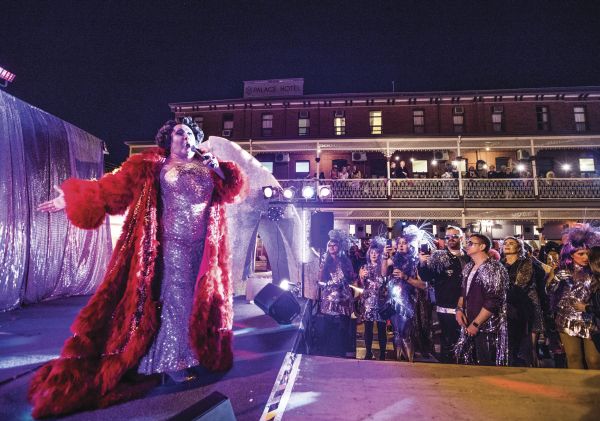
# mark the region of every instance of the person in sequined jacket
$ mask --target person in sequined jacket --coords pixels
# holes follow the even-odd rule
[[[508,349],[506,315],[506,297],[508,286],[508,273],[501,263],[488,257],[488,252],[491,246],[491,241],[487,236],[480,234],[474,234],[469,237],[467,244],[467,252],[472,261],[464,267],[462,289],[456,310],[456,320],[462,328],[461,334],[455,349],[457,357],[460,361],[467,363],[475,362],[480,365],[507,365]]]
[[[232,303],[233,287],[230,277],[230,258],[224,205],[240,199],[246,185],[244,174],[234,162],[218,162],[213,156],[203,152],[201,158],[192,152],[192,146],[199,148],[203,135],[190,117],[181,122],[169,121],[158,131],[156,138],[158,147],[130,157],[119,169],[96,180],[67,179],[58,189],[59,196],[40,205],[39,211],[55,212],[64,210],[69,221],[79,228],[92,229],[102,226],[108,214],[128,214],[102,283],[71,325],[73,335],[64,344],[60,357],[45,364],[33,375],[28,394],[35,418],[60,415],[84,409],[103,407],[140,396],[154,386],[153,376],[135,376],[139,369],[143,374],[170,372],[175,375],[199,363],[211,371],[226,371],[232,367],[233,314]],[[144,362],[145,357],[151,357],[151,361]],[[158,349],[161,355],[151,352]]]
[[[544,324],[541,301],[545,298],[540,299],[537,286],[545,283],[546,274],[539,261],[532,257],[527,255],[522,240],[515,237],[509,236],[504,239],[503,248],[503,257],[501,261],[509,273],[509,288],[507,296],[507,316],[509,339],[509,364],[516,366],[537,366],[537,360],[536,345],[539,334],[544,332]]]
[[[429,256],[421,253],[419,257],[420,261],[418,271],[420,278],[434,286],[437,316],[441,330],[440,343],[440,358],[443,363],[455,363],[454,349],[460,333],[460,328],[455,317],[456,304],[461,294],[462,274],[463,267],[471,260],[461,248],[464,234],[460,228],[449,225],[446,229],[445,239],[447,247],[442,250],[436,250]]]
[[[382,319],[379,313],[386,299],[386,279],[381,272],[383,248],[385,244],[385,239],[377,237],[373,239],[367,253],[368,263],[362,266],[359,271],[359,287],[363,288],[362,295],[360,299],[362,311],[361,317],[364,321],[366,354],[365,359],[374,359],[372,351],[373,329],[376,322],[380,354],[379,352],[379,360],[385,360],[385,354],[387,341],[386,324],[386,320]]]
[[[321,294],[320,301],[320,310],[322,314],[333,316],[341,316],[349,318],[353,311],[353,295],[350,286],[355,281],[355,274],[350,260],[347,256],[344,241],[334,236],[329,241],[327,245],[327,254],[321,270],[320,277]]]
[[[583,225],[570,229],[568,239],[561,250],[560,259],[560,265],[555,277],[547,285],[549,294],[554,294],[553,302],[557,302],[555,320],[566,355],[568,368],[579,368],[600,369],[600,354],[593,343],[592,336],[598,332],[598,327],[594,320],[593,314],[576,308],[578,302],[589,302],[593,294],[599,287],[597,278],[593,274],[589,265],[589,258],[590,248],[600,245],[600,235],[587,225]]]

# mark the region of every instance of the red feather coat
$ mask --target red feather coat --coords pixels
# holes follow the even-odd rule
[[[104,175],[99,181],[70,179],[62,184],[65,195],[67,217],[76,226],[87,229],[97,228],[104,223],[106,214],[120,214],[129,209],[122,232],[112,256],[102,283],[70,327],[73,334],[65,343],[59,358],[48,362],[35,373],[29,389],[29,399],[33,406],[33,416],[37,418],[68,413],[83,409],[107,406],[142,394],[156,383],[128,383],[123,374],[135,367],[151,345],[160,324],[160,303],[151,291],[160,291],[160,281],[154,271],[159,249],[157,238],[157,204],[159,192],[159,173],[165,159],[164,150],[158,148],[130,157],[117,172]],[[233,162],[221,162],[220,166],[225,176],[224,180],[213,173],[214,184],[202,262],[196,283],[192,315],[190,321],[190,342],[200,362],[208,369],[217,371],[228,370],[232,365],[232,294],[224,203],[231,203],[240,198],[246,185],[244,175]]]

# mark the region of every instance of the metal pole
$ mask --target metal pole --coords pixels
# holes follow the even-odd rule
[[[532,173],[534,185],[534,194],[536,198],[539,197],[539,183],[537,171],[537,165],[535,157],[535,151],[534,140],[532,137],[530,140],[530,154],[533,159],[531,162],[532,169]]]
[[[463,182],[461,168],[461,160],[457,159],[458,166],[457,171],[458,169],[459,192],[459,196],[461,199],[464,195],[463,190]],[[461,157],[461,137],[459,134],[457,142],[457,157]]]
[[[391,175],[390,160],[391,154],[390,152],[389,141],[386,141],[386,159],[387,179],[387,198],[390,199],[391,197]]]

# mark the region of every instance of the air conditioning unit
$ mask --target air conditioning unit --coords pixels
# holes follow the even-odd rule
[[[445,161],[449,160],[449,152],[445,150],[439,150],[433,152],[433,158],[438,161]]]
[[[355,162],[363,162],[367,161],[367,156],[366,152],[353,152],[352,155],[352,161]]]
[[[503,113],[504,109],[503,106],[493,106],[492,111],[494,113]]]
[[[299,118],[301,118],[305,119],[309,118],[309,111],[300,111],[299,114]]]
[[[290,157],[289,153],[277,153],[275,156],[275,162],[281,163],[285,163],[290,161]]]
[[[529,159],[531,155],[530,152],[525,149],[520,149],[516,151],[517,159],[518,160],[527,160]]]
[[[339,111],[335,111],[334,116],[337,118],[343,118],[345,115],[343,110],[337,110]]]
[[[462,106],[455,106],[453,110],[453,113],[456,115],[460,115],[464,114],[464,107]]]
[[[222,132],[222,136],[226,137],[230,137],[232,134],[232,130],[230,129],[224,129]]]

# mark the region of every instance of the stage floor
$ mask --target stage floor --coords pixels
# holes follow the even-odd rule
[[[203,373],[198,379],[182,384],[168,384],[156,388],[145,398],[125,403],[101,410],[81,412],[61,419],[74,420],[155,420],[166,419],[205,397],[214,391],[218,391],[230,398],[237,420],[258,420],[263,412],[281,365],[287,352],[292,351],[299,323],[288,326],[280,326],[253,304],[248,304],[243,296],[234,300],[234,368],[225,374]],[[0,420],[31,420],[31,408],[26,399],[26,391],[34,369],[44,362],[57,356],[64,341],[70,334],[69,327],[78,311],[87,301],[89,297],[71,297],[47,302],[0,314]]]
[[[600,371],[534,368],[484,367],[388,361],[368,361],[301,355],[292,372],[283,400],[288,402],[282,412],[281,404],[276,418],[288,421],[313,419],[318,420],[418,420],[422,419],[455,420],[600,420]]]

